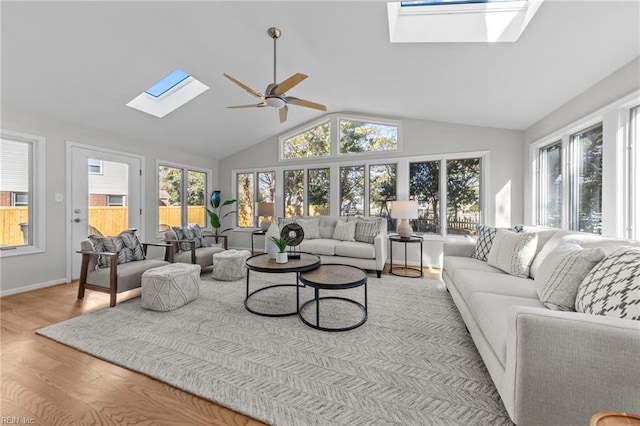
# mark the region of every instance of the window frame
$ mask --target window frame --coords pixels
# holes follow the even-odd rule
[[[335,128],[337,133],[336,138],[337,142],[336,147],[336,156],[343,158],[348,157],[387,154],[391,154],[401,152],[401,121],[397,120],[389,120],[360,116],[340,114],[336,116],[336,124]],[[396,139],[397,148],[393,150],[367,151],[356,153],[341,153],[340,145],[341,135],[340,125],[342,121],[356,121],[363,122],[367,124],[380,125],[392,127],[396,127],[397,141]]]
[[[29,223],[35,224],[30,229],[30,240],[27,245],[15,246],[5,246],[0,249],[0,258],[41,253],[45,252],[46,242],[46,154],[45,146],[46,140],[43,136],[34,135],[2,129],[0,129],[0,138],[30,144],[30,152],[29,167],[30,175],[29,190],[31,207],[29,210]]]
[[[212,182],[213,170],[175,162],[160,160],[156,160],[155,175],[155,197],[158,198],[160,189],[159,186],[159,169],[161,166],[174,168],[182,170],[181,194],[182,200],[181,207],[186,207],[181,210],[181,226],[187,225],[188,215],[188,171],[204,173],[206,175],[205,180],[204,213],[204,224],[209,228],[209,221],[205,209],[209,207],[209,198],[212,191]],[[163,232],[159,230],[160,223],[159,220],[159,205],[155,210],[155,227],[158,238],[162,238]]]

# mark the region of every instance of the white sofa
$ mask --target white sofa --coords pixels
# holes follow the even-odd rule
[[[332,263],[355,266],[365,270],[374,270],[379,278],[385,265],[387,254],[387,225],[385,219],[379,218],[379,231],[372,244],[358,241],[342,241],[333,239],[336,222],[341,221],[358,221],[355,217],[312,216],[301,219],[317,219],[319,227],[319,238],[310,239],[306,236],[298,247],[299,251],[319,255],[322,264]],[[278,218],[278,225],[282,229],[283,219]]]
[[[607,255],[621,245],[640,245],[638,241],[620,240],[566,231],[535,228],[528,228],[524,232],[536,232],[538,236],[537,250],[531,265],[529,278],[520,278],[506,274],[482,261],[470,257],[474,250],[475,243],[471,241],[444,244],[443,278],[512,420],[518,425],[586,425],[593,414],[599,411],[619,411],[640,413],[640,321],[573,312],[549,310],[539,300],[533,280],[542,262],[552,249],[566,242],[575,241],[585,248],[602,247]]]

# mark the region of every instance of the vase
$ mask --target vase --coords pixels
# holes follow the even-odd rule
[[[266,251],[270,259],[275,259],[278,251],[277,247],[270,237],[280,238],[280,232],[278,227],[276,223],[272,222],[265,236]]]
[[[210,199],[212,207],[217,208],[220,206],[221,198],[221,191],[219,190],[214,190],[211,195],[211,199]]]
[[[288,261],[288,253],[286,252],[279,252],[277,253],[276,254],[276,263],[287,263]]]

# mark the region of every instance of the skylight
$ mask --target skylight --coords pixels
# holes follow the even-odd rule
[[[178,68],[173,71],[147,89],[127,104],[130,107],[161,118],[190,101],[210,88],[181,69]]]
[[[518,40],[544,0],[420,0],[414,1],[391,2],[387,3],[390,41],[396,42],[514,42]]]
[[[153,85],[144,92],[156,98],[160,97],[162,95],[188,78],[190,75],[180,69],[176,69]]]

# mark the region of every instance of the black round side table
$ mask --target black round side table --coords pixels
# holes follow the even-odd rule
[[[391,235],[389,238],[390,266],[389,273],[398,276],[414,278],[420,278],[424,276],[423,267],[423,238],[419,236],[413,236],[406,238],[401,237],[398,235]],[[419,243],[420,247],[419,258],[420,256],[420,268],[412,267],[408,266],[407,261],[407,245]],[[393,243],[404,243],[404,267],[394,267],[393,263]]]

